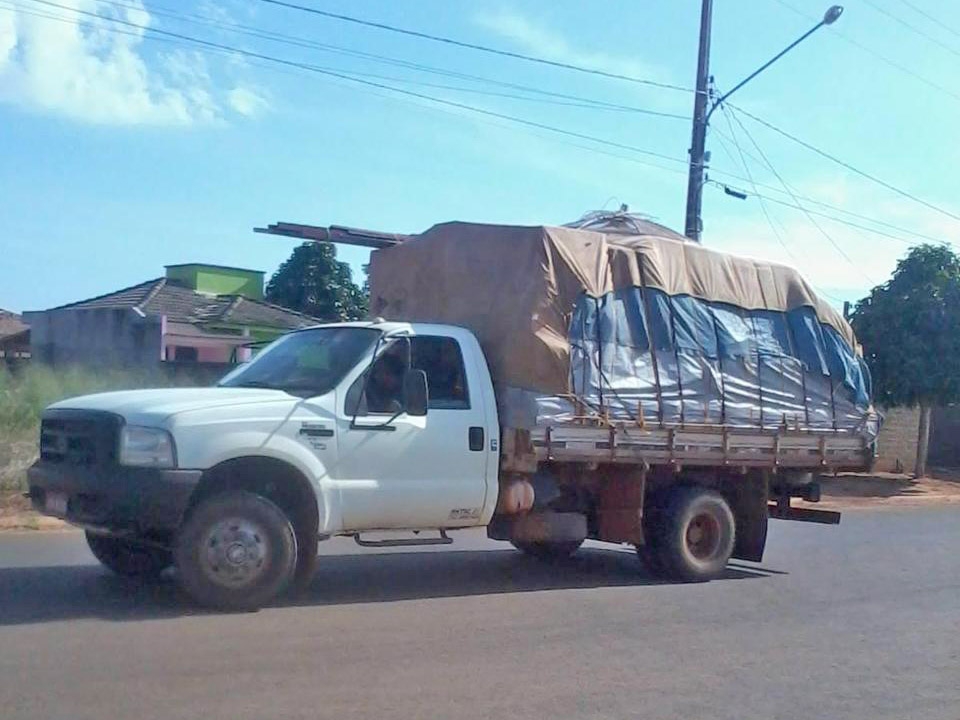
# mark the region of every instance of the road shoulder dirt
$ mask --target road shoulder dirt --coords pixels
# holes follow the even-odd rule
[[[960,503],[960,475],[955,471],[937,471],[937,477],[914,478],[910,475],[887,473],[865,474],[853,473],[821,478],[821,501],[817,503],[794,502],[797,507],[818,508],[832,510],[876,509],[909,507],[941,504]]]

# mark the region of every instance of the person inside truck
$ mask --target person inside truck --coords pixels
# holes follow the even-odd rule
[[[367,411],[373,413],[382,413],[395,414],[401,411],[403,406],[402,397],[403,379],[405,368],[405,363],[392,349],[381,356],[374,365],[371,371],[365,392]]]
[[[420,343],[420,356],[415,358],[414,366],[426,371],[429,382],[431,406],[448,409],[468,407],[462,358],[456,341],[445,338],[429,338]],[[418,350],[416,342],[413,347]]]

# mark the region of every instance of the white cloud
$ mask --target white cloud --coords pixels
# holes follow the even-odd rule
[[[151,26],[151,16],[140,0],[131,0],[123,6],[94,0],[60,0],[76,10],[116,18],[130,25],[112,23],[105,19],[42,6],[17,6],[13,13],[0,12],[0,100],[37,111],[53,113],[89,123],[109,125],[186,125],[221,121],[228,109],[237,110],[234,102],[217,88],[204,56],[197,52],[180,50],[147,54],[142,27]],[[251,98],[257,94],[251,89],[244,108],[264,109]]]
[[[246,117],[253,117],[260,114],[269,107],[269,102],[264,95],[248,87],[242,86],[237,86],[228,93],[228,101],[233,110],[239,114]]]
[[[538,25],[515,11],[503,10],[494,13],[477,15],[474,20],[478,25],[512,42],[529,53],[554,61],[583,66],[602,71],[658,81],[666,81],[662,69],[627,56],[616,55],[602,51],[590,51],[577,48],[560,34]]]

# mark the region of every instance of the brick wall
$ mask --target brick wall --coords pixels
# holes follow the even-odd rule
[[[881,411],[886,418],[878,439],[878,455],[875,466],[877,471],[896,472],[898,460],[903,471],[912,473],[916,459],[919,418],[919,408],[897,408]]]

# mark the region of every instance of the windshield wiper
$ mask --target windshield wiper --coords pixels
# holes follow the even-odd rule
[[[221,386],[222,387],[252,388],[281,389],[274,385],[264,381],[248,380]]]

